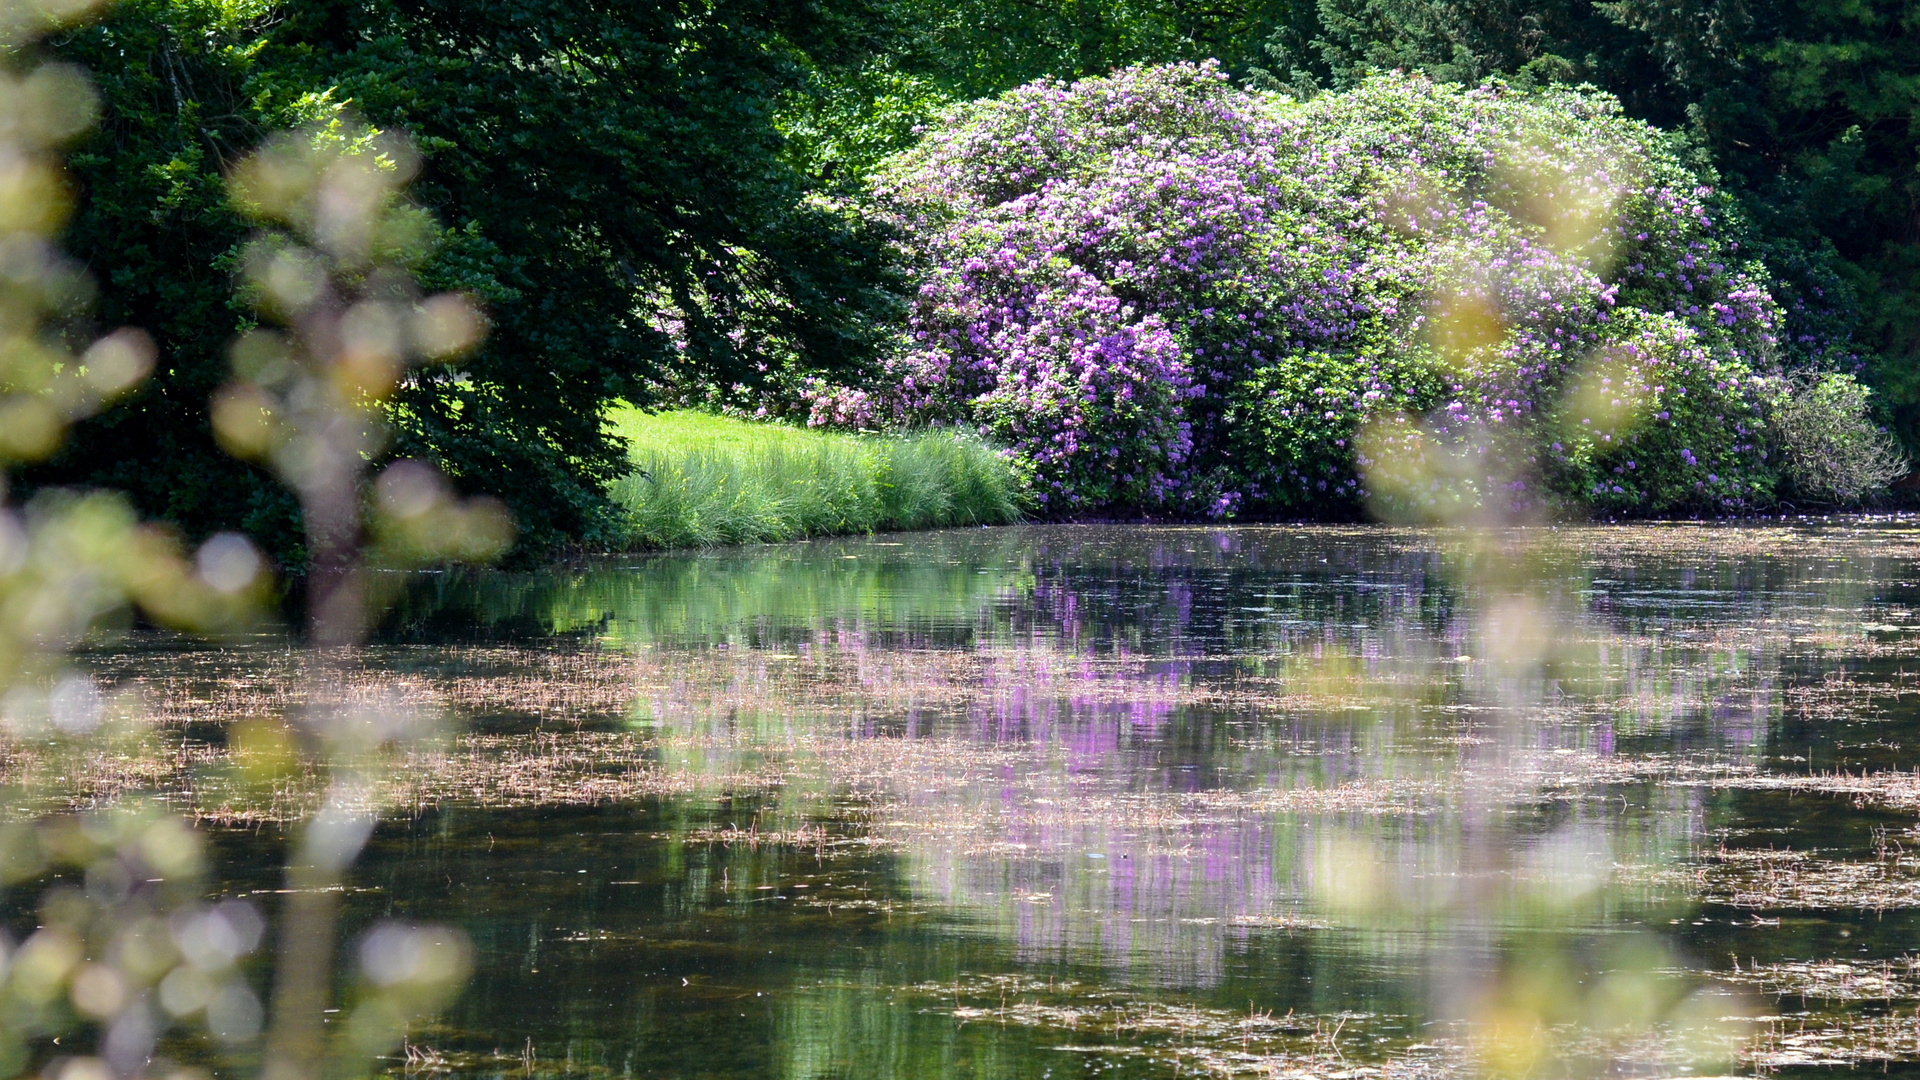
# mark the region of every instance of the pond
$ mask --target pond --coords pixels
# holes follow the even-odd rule
[[[345,936],[389,917],[455,925],[474,943],[474,972],[452,1008],[414,1033],[393,1071],[508,1077],[790,1078],[1754,1073],[1860,1064],[1896,1072],[1920,1059],[1920,522],[1841,519],[1439,533],[1371,527],[1020,526],[594,561],[538,574],[442,574],[406,583],[354,676],[446,726],[381,782],[387,814],[350,876]],[[225,892],[272,902],[295,785],[247,785],[243,719],[288,709],[283,640],[201,646],[138,637],[87,658],[102,674],[138,682],[170,741],[158,785],[208,823]]]

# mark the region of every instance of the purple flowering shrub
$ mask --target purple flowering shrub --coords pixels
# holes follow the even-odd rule
[[[1030,482],[1054,505],[1162,504],[1171,478],[1188,457],[1192,438],[1182,405],[1197,391],[1181,358],[1182,349],[1159,315],[1140,316],[1087,275],[1069,270],[1057,287],[1037,295],[1030,301],[1052,313],[1046,324],[1014,323],[1003,330],[999,339],[1019,361],[969,399],[971,418],[996,442],[1021,447],[1020,464],[1032,472]]]
[[[1360,345],[1337,351],[1319,347],[1289,357],[1285,363],[1260,366],[1234,387],[1223,421],[1224,452],[1232,473],[1262,507],[1293,512],[1335,512],[1357,506],[1365,493],[1354,465],[1362,422],[1383,413],[1423,413],[1445,402],[1448,386],[1436,361],[1425,350]]]
[[[1781,393],[1774,305],[1762,270],[1741,260],[1718,198],[1679,162],[1658,130],[1624,117],[1613,98],[1587,91],[1512,92],[1496,84],[1468,90],[1395,74],[1307,102],[1233,88],[1212,63],[1136,68],[1070,85],[1044,80],[958,109],[877,173],[873,194],[897,218],[917,285],[900,347],[878,379],[860,388],[810,385],[803,396],[815,423],[963,423],[1009,448],[1044,512],[1115,506],[1213,513],[1302,509],[1365,499],[1424,499],[1446,479],[1448,498],[1636,512],[1748,507],[1771,498],[1765,412]],[[1426,481],[1370,492],[1361,434],[1381,453],[1430,466]]]
[[[1583,381],[1558,400],[1547,429],[1556,433],[1547,450],[1546,472],[1559,488],[1601,511],[1621,513],[1692,506],[1718,508],[1764,505],[1772,500],[1775,471],[1767,466],[1767,409],[1782,388],[1780,380],[1758,376],[1730,350],[1713,348],[1705,333],[1672,316],[1628,309],[1615,315],[1615,327],[1584,373]]]

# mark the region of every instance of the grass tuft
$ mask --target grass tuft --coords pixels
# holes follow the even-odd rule
[[[657,413],[622,408],[608,419],[628,442],[634,470],[615,484],[611,496],[629,513],[629,544],[645,549],[788,540],[815,536],[1014,522],[1022,516],[1016,482],[1008,465],[994,449],[975,437],[939,430],[895,435],[856,435],[747,421],[688,411]]]

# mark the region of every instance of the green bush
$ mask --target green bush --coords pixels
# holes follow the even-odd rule
[[[1909,463],[1896,439],[1870,417],[1869,390],[1848,374],[1808,372],[1791,379],[1789,392],[1773,411],[1769,425],[1789,497],[1820,504],[1847,505],[1863,502],[1906,473]]]
[[[1013,472],[998,452],[976,438],[942,431],[923,431],[894,435],[858,435],[739,420],[693,412],[648,413],[626,408],[611,415],[614,432],[628,442],[633,470],[614,485],[612,499],[627,512],[629,545],[660,548],[796,539],[811,536],[1014,522],[1021,516]]]
[[[810,193],[817,184],[792,161],[774,114],[779,104],[807,94],[807,66],[868,49],[866,0],[788,5],[729,0],[698,4],[371,0],[359,3],[124,0],[45,43],[57,59],[88,69],[97,84],[100,124],[72,148],[74,211],[67,246],[94,274],[101,324],[142,327],[159,352],[152,379],[78,430],[61,456],[23,478],[20,486],[105,485],[126,490],[142,511],[164,517],[195,537],[237,527],[261,539],[279,560],[301,562],[299,509],[267,472],[222,452],[207,422],[208,399],[230,376],[228,344],[252,319],[231,297],[237,254],[253,226],[229,201],[226,172],[267,134],[344,114],[410,139],[421,161],[408,195],[445,226],[419,275],[425,288],[470,293],[485,307],[490,332],[456,369],[419,372],[397,391],[384,455],[432,460],[465,491],[496,494],[514,511],[524,552],[596,536],[611,515],[604,490],[624,469],[624,449],[601,430],[601,413],[614,401],[642,399],[668,383],[751,385],[790,362],[810,370],[855,363],[883,340],[895,299],[883,237],[866,217]]]
[[[1314,349],[1256,369],[1233,388],[1224,420],[1229,460],[1236,476],[1243,478],[1254,501],[1288,513],[1352,509],[1361,504],[1361,481],[1354,467],[1355,448],[1363,424],[1386,412],[1423,413],[1446,400],[1446,370],[1430,350],[1380,341],[1360,343],[1351,350]]]

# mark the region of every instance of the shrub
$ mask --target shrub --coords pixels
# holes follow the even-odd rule
[[[1105,504],[1223,514],[1424,498],[1406,484],[1370,490],[1360,435],[1404,466],[1424,463],[1461,498],[1522,507],[1574,504],[1623,513],[1738,509],[1768,502],[1777,468],[1766,447],[1764,405],[1780,395],[1778,317],[1763,268],[1743,260],[1720,198],[1682,165],[1661,132],[1623,116],[1616,101],[1593,91],[1515,92],[1495,83],[1470,90],[1392,74],[1306,103],[1231,87],[1212,64],[1137,68],[1069,85],[1043,81],[955,109],[931,135],[876,173],[875,194],[898,218],[919,281],[905,339],[880,380],[861,388],[815,387],[815,419],[833,421],[857,398],[861,419],[970,424],[1015,450],[1031,473],[1037,503],[1051,513]]]
[[[1669,315],[1630,309],[1621,312],[1578,383],[1556,403],[1550,426],[1555,440],[1547,449],[1547,474],[1558,489],[1602,511],[1617,513],[1765,505],[1771,501],[1774,471],[1767,464],[1765,409],[1780,383],[1757,375],[1727,350],[1716,350],[1699,330]]]
[[[1790,496],[1810,502],[1834,505],[1849,505],[1861,502],[1907,472],[1909,463],[1895,438],[1871,419],[1869,391],[1848,374],[1806,371],[1790,380],[1790,392],[1772,412],[1770,433],[1780,456],[1783,475]]]
[[[1298,512],[1357,506],[1364,490],[1355,466],[1355,449],[1364,424],[1386,414],[1427,411],[1444,400],[1445,372],[1433,354],[1422,349],[1399,354],[1385,344],[1351,351],[1312,350],[1257,369],[1233,387],[1225,422],[1226,453],[1234,475],[1245,482],[1249,500],[1260,506]]]

